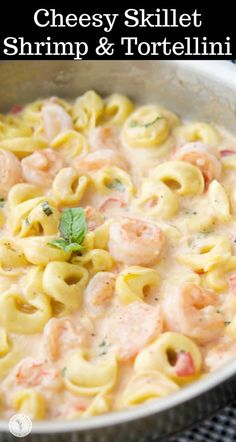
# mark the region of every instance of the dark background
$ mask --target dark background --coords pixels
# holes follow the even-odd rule
[[[224,41],[227,36],[231,37],[231,44],[232,56],[195,56],[177,56],[168,58],[173,59],[236,59],[236,15],[234,2],[206,2],[194,1],[186,4],[175,1],[146,1],[126,2],[125,7],[118,7],[118,2],[110,2],[106,8],[103,2],[83,2],[67,1],[64,6],[59,6],[59,2],[46,1],[22,2],[22,0],[17,2],[2,2],[0,13],[0,59],[61,59],[74,57],[50,56],[8,56],[3,53],[4,46],[3,41],[7,36],[18,37],[22,36],[28,41],[45,41],[48,35],[54,41],[87,41],[90,50],[84,59],[158,59],[167,58],[162,56],[140,56],[137,51],[132,57],[124,57],[124,48],[120,44],[120,36],[137,36],[140,41],[162,41],[164,37],[173,42],[183,40],[184,36],[201,37],[205,36],[211,41]],[[123,11],[130,8],[145,8],[147,12],[154,13],[157,8],[176,8],[178,14],[185,13],[193,13],[195,9],[202,13],[203,27],[197,28],[129,28],[124,27]],[[82,28],[78,26],[73,28],[40,28],[35,25],[33,19],[34,12],[40,8],[55,8],[57,12],[65,14],[74,13],[78,15],[85,13],[118,13],[122,14],[116,21],[114,29],[109,33],[105,32],[100,28]],[[115,51],[113,56],[105,56],[99,57],[95,52],[95,47],[102,36],[108,37],[110,41],[115,43]]]

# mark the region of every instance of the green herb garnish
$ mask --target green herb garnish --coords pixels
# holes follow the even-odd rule
[[[196,210],[192,211],[191,209],[185,208],[183,206],[182,210],[184,214],[189,215],[197,215],[197,211]]]
[[[108,183],[106,187],[110,189],[114,189],[120,191],[118,192],[124,193],[126,189],[125,188],[125,187],[122,182],[118,179],[114,179],[114,180],[109,183]]]
[[[49,242],[49,245],[63,250],[67,252],[80,251],[84,248],[81,244],[82,244],[85,238],[87,231],[87,224],[86,219],[85,212],[83,208],[71,208],[67,209],[64,209],[60,219],[59,230],[62,238],[56,238]]]
[[[66,371],[66,367],[63,367],[61,371],[62,378],[63,377],[65,377]]]
[[[4,207],[5,199],[4,198],[0,198],[0,208],[3,208]]]
[[[105,347],[106,346],[106,342],[104,339],[99,345],[99,347]]]
[[[42,203],[42,208],[44,213],[48,216],[52,215],[53,214],[53,210],[52,209],[47,201],[46,201]]]
[[[157,122],[159,120],[163,119],[163,117],[157,116],[155,119],[148,123],[146,123],[142,124],[135,120],[132,120],[130,123],[130,127],[136,127],[140,126],[141,127],[145,127],[147,128],[151,126]]]

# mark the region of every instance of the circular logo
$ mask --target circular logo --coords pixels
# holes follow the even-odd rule
[[[26,415],[22,413],[18,414],[16,414],[11,417],[8,424],[10,433],[14,435],[16,437],[24,437],[31,433],[32,427],[32,422],[30,418]]]

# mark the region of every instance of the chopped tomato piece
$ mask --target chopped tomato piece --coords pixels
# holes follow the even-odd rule
[[[233,150],[228,149],[220,151],[220,154],[222,157],[230,155],[236,154],[236,150]]]
[[[193,360],[191,355],[189,352],[181,351],[177,354],[177,358],[175,366],[175,370],[177,375],[180,376],[191,376],[195,375],[196,372]]]
[[[13,108],[11,108],[10,113],[15,114],[17,114],[21,112],[23,108],[24,107],[18,104],[15,105],[11,107]]]

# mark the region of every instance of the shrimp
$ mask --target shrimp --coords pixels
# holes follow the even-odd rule
[[[118,137],[117,132],[116,132],[114,127],[106,126],[99,126],[95,128],[94,128],[89,131],[88,138],[89,143],[93,151],[104,149],[110,149],[117,150],[118,146]]]
[[[23,178],[28,182],[37,185],[45,187],[50,187],[52,183],[53,179],[60,169],[66,165],[65,161],[60,155],[60,154],[49,148],[39,151],[35,152],[29,156],[23,159],[21,163],[22,165]]]
[[[108,342],[115,345],[117,349],[117,354],[120,360],[128,360],[136,356],[139,351],[158,336],[162,331],[163,326],[162,321],[162,316],[159,307],[154,307],[142,302],[137,301],[126,306],[117,307],[109,318],[107,326],[107,335]]]
[[[97,314],[101,313],[107,306],[111,300],[114,294],[115,290],[115,283],[116,277],[113,273],[109,272],[97,272],[89,282],[84,295],[85,304],[92,313]]]
[[[182,288],[174,293],[169,294],[163,301],[163,311],[167,327],[170,330],[182,333],[194,339],[201,344],[204,344],[218,338],[224,330],[224,319],[221,313],[217,309],[217,298],[214,292],[206,289],[195,284],[190,283],[186,283]]]
[[[119,153],[114,151],[110,149],[104,149],[102,150],[97,150],[88,154],[84,158],[79,157],[75,162],[75,167],[81,170],[91,171],[95,171],[103,167],[110,166],[115,166],[119,167],[123,169],[127,169],[127,164],[124,158]]]
[[[0,196],[5,197],[13,185],[21,181],[22,181],[22,173],[21,164],[17,157],[11,152],[0,148]]]
[[[69,419],[77,418],[84,413],[89,406],[90,402],[90,399],[82,396],[74,397],[69,396],[68,398],[67,396],[65,401],[61,401],[59,402],[57,407],[53,406],[53,402],[52,404],[51,413],[52,413],[52,417],[57,418],[64,419],[62,418]]]
[[[109,212],[114,213],[114,210],[117,209],[123,209],[121,208],[125,207],[125,202],[120,198],[106,198],[100,206],[99,209],[100,212],[103,213],[105,212],[106,214]]]
[[[148,265],[155,264],[159,258],[165,242],[165,238],[163,232],[157,225],[139,220],[135,219],[123,218],[112,223],[110,227],[110,236],[108,246],[110,253],[116,260],[129,265]]]
[[[230,338],[226,338],[224,337],[218,344],[208,351],[205,357],[205,365],[208,371],[213,371],[226,363],[231,359],[236,357],[236,345],[235,341],[231,340]]]
[[[85,212],[87,224],[88,231],[93,231],[104,223],[104,218],[98,209],[88,206],[87,208],[86,206]]]
[[[178,150],[175,155],[176,159],[188,162],[198,167],[201,171],[203,175],[205,180],[205,185],[207,189],[210,182],[215,179],[219,180],[221,175],[221,164],[218,152],[213,148],[201,142],[193,142],[185,145]]]
[[[60,370],[55,368],[49,367],[46,361],[36,360],[31,357],[26,357],[17,365],[15,375],[15,381],[17,386],[32,387],[39,386],[44,387],[55,390],[59,389],[62,385],[62,380]]]
[[[69,130],[73,128],[72,118],[68,114],[60,105],[48,101],[42,108],[42,112],[43,128],[48,141],[50,141],[54,138],[59,134],[65,131]]]
[[[63,356],[65,352],[70,350],[79,346],[85,342],[85,334],[84,330],[81,325],[77,324],[73,324],[71,320],[66,318],[53,318],[49,320],[44,329],[45,346],[46,356],[51,360],[56,360]]]

